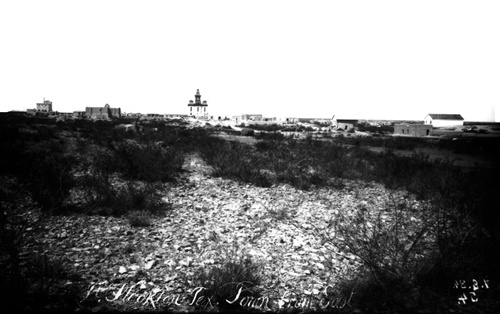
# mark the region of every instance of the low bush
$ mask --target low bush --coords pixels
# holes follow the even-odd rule
[[[252,151],[253,149],[251,146],[234,141],[227,141],[217,138],[212,138],[200,147],[202,157],[214,168],[213,175],[235,179],[243,182],[254,183],[260,186],[270,186],[272,183],[268,181],[268,177],[264,175],[259,171],[261,168],[261,162]]]
[[[68,196],[71,189],[75,184],[73,173],[73,169],[76,162],[74,157],[64,153],[62,145],[54,141],[48,141],[32,147],[23,153],[17,161],[21,165],[14,165],[17,176],[31,194],[33,198],[43,210],[47,212],[60,213],[66,210],[65,205],[65,201]]]
[[[161,193],[163,189],[161,182],[145,182],[137,180],[133,180],[122,177],[118,167],[115,163],[116,156],[112,151],[98,147],[93,147],[87,156],[83,156],[77,169],[77,183],[76,187],[72,192],[73,206],[75,211],[86,213],[94,213],[119,216],[130,211],[148,211],[157,214],[161,213],[168,209],[168,204],[163,202]]]
[[[143,211],[139,211],[135,210],[136,211],[131,211],[127,213],[127,218],[129,222],[132,227],[147,227],[151,225],[151,220],[150,215],[152,214]]]
[[[280,130],[284,128],[282,125],[274,124],[250,124],[245,127],[255,130],[272,132]]]
[[[265,141],[260,141],[256,143],[256,145],[261,144],[267,144],[271,141],[280,141],[284,140],[285,136],[281,133],[277,132],[262,132],[255,135],[255,138],[261,140],[267,140]]]
[[[131,182],[130,181],[116,189],[115,197],[113,198],[108,206],[112,209],[114,215],[120,215],[132,211],[145,211],[157,215],[161,215],[170,209],[170,204],[164,202],[162,193],[163,187],[160,183],[153,183]]]
[[[376,136],[364,137],[357,137],[355,138],[351,137],[339,136],[334,139],[335,143],[349,144],[351,145],[375,147],[383,147],[388,150],[414,150],[419,147],[434,147],[435,145],[434,140],[431,140],[423,138],[401,137],[380,137]]]
[[[247,128],[243,128],[241,131],[241,135],[246,136],[253,136],[255,132],[254,131],[254,130]]]
[[[201,295],[214,298],[212,300],[222,308],[235,308],[240,306],[239,301],[245,297],[250,296],[256,298],[260,297],[261,291],[258,286],[261,281],[259,274],[259,266],[255,264],[249,256],[245,254],[238,254],[238,252],[230,249],[222,258],[220,262],[220,266],[215,266],[209,269],[204,268],[197,271],[196,275],[196,281],[203,290]],[[237,302],[232,302],[237,298]]]
[[[338,256],[337,249],[344,254],[348,254],[355,272],[341,279],[337,289],[343,290],[342,295],[349,295],[348,291],[355,291],[350,302],[353,308],[371,312],[386,311],[404,312],[419,309],[427,305],[422,303],[422,297],[427,287],[420,289],[423,277],[428,276],[440,257],[437,243],[436,214],[430,205],[414,206],[414,202],[400,194],[391,196],[375,206],[362,189],[353,191],[356,198],[364,200],[355,208],[339,206],[325,198],[321,201],[331,209],[331,215],[327,217],[317,217],[313,215],[311,234],[320,241],[325,248],[336,248],[323,251],[325,264],[334,273]]]
[[[180,171],[183,161],[183,154],[178,150],[171,148],[164,148],[160,145],[152,143],[142,144],[142,145],[135,142],[126,142],[121,144],[117,145],[116,154],[118,158],[118,166],[119,170],[126,178],[151,182],[161,181],[163,182],[175,180],[176,174]]]
[[[78,300],[83,292],[83,285],[80,284],[81,276],[77,273],[71,271],[67,264],[68,262],[64,256],[49,256],[44,254],[30,256],[25,266],[24,278],[26,283],[25,296],[25,301],[16,306],[23,312],[37,312],[43,310],[56,309],[59,311],[72,311],[79,306]]]
[[[65,262],[62,257],[57,258],[53,258],[43,254],[41,255],[35,255],[31,256],[27,263],[27,269],[25,274],[29,279],[31,283],[30,289],[38,296],[46,296],[49,292],[52,286],[60,279],[67,277],[68,273],[66,269]]]
[[[368,272],[366,276],[368,289],[375,292],[372,299],[362,301],[361,304],[372,306],[366,301],[373,301],[380,306],[397,310],[407,310],[406,306],[410,305],[419,299],[414,290],[417,279],[426,274],[432,267],[438,254],[434,224],[435,220],[430,209],[426,208],[416,209],[407,206],[405,202],[394,201],[385,210],[377,213],[370,212],[365,208],[359,208],[354,216],[344,213],[340,214],[334,222],[334,229],[337,235],[333,241],[344,251],[355,255],[361,259]]]

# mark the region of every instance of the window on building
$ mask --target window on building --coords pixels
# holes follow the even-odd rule
[[[402,134],[406,133],[405,132],[403,128],[402,130]]]

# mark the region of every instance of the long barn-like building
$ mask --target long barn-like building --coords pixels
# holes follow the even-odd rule
[[[428,114],[424,119],[424,123],[430,125],[434,127],[443,127],[452,126],[463,125],[464,119],[460,114]]]

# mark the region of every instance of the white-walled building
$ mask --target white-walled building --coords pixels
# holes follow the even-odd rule
[[[347,130],[355,127],[358,125],[359,121],[358,119],[353,119],[335,118],[335,115],[332,120],[332,125],[337,128],[339,128],[343,130]]]
[[[190,117],[208,117],[207,107],[208,107],[207,101],[205,101],[201,102],[201,96],[198,88],[197,91],[195,95],[195,101],[191,100],[189,102],[188,106],[189,110],[188,113]]]
[[[464,118],[459,114],[428,114],[424,119],[424,123],[436,127],[459,126],[463,126]]]

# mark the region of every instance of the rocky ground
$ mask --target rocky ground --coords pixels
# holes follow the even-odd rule
[[[91,216],[65,216],[45,217],[36,228],[36,242],[25,249],[31,253],[62,259],[73,275],[66,278],[60,289],[78,284],[81,288],[80,302],[82,306],[94,310],[110,309],[127,310],[158,310],[167,307],[174,311],[189,311],[194,309],[193,299],[205,309],[212,310],[216,307],[207,300],[196,300],[197,287],[196,276],[198,270],[213,267],[242,254],[249,255],[260,270],[262,294],[270,299],[257,299],[250,305],[260,310],[276,310],[286,305],[292,296],[303,301],[302,306],[314,309],[325,300],[332,300],[332,293],[339,280],[353,276],[362,263],[356,256],[341,251],[317,234],[327,232],[327,223],[340,212],[382,212],[390,201],[405,202],[411,209],[426,206],[404,191],[390,191],[375,183],[343,181],[340,188],[303,191],[284,185],[262,188],[210,176],[210,169],[198,156],[190,156],[184,166],[186,172],[176,185],[165,185],[165,201],[170,203],[172,208],[164,217],[154,218],[150,227],[132,227],[126,218]]]

